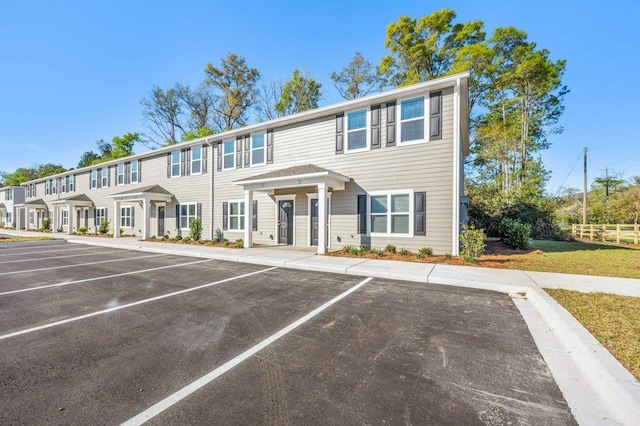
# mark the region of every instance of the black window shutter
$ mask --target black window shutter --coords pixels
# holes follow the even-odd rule
[[[196,208],[197,206],[197,216],[198,220],[202,221],[202,203],[197,203]]]
[[[186,165],[186,169],[184,175],[189,176],[191,173],[191,150],[190,148],[184,150],[183,153],[186,157],[185,163]]]
[[[258,204],[257,200],[253,200],[252,203],[252,230],[257,232],[258,228],[258,223],[257,216]]]
[[[437,140],[442,138],[442,92],[435,92],[430,94],[430,115],[429,140]]]
[[[249,168],[250,164],[250,137],[251,136],[248,135],[244,136],[244,166]]]
[[[344,114],[337,114],[336,117],[336,154],[340,154],[344,153]]]
[[[168,153],[167,156],[167,178],[170,178],[171,176],[171,153]]]
[[[223,202],[223,230],[228,230],[228,202]]]
[[[222,153],[223,147],[222,143],[217,143],[216,148],[217,169],[217,171],[221,171],[222,169]]]
[[[185,176],[186,174],[186,167],[187,169],[186,160],[186,155],[185,151],[187,151],[183,149],[180,153],[181,171],[180,176]]]
[[[381,147],[380,128],[380,105],[376,105],[371,107],[371,148],[373,149]]]
[[[134,206],[131,206],[130,210],[131,216],[131,226],[133,229],[135,225],[134,221],[135,217],[135,211]]]
[[[104,218],[105,220],[109,220],[108,212],[108,208],[105,207],[104,210]],[[100,225],[99,223],[98,226]]]
[[[387,123],[386,146],[395,146],[396,144],[395,136],[396,136],[396,102],[386,103]]]
[[[274,151],[274,140],[273,130],[267,130],[267,164],[271,164],[273,163]]]
[[[130,176],[131,164],[132,163],[128,162],[124,164],[124,182],[125,184],[129,184],[130,182]]]
[[[141,176],[141,165],[142,161],[140,160],[138,160],[138,173],[137,182],[140,183],[142,181]]]
[[[109,187],[110,185],[110,178],[111,174],[110,172],[111,168],[109,166],[107,169],[107,183]]]
[[[101,188],[102,186],[102,169],[98,169],[97,172],[97,180],[96,185],[97,183],[97,188]]]
[[[238,137],[236,140],[236,168],[242,168],[242,141],[243,141],[242,137]]]
[[[414,236],[426,236],[426,192],[414,192]]]
[[[176,204],[175,208],[175,212],[176,228],[179,235],[180,232],[180,205],[178,204]]]
[[[203,145],[202,148],[202,173],[207,173],[208,150],[208,145]]]
[[[358,234],[366,234],[367,230],[367,198],[366,194],[362,194],[357,196],[357,202],[358,224]]]

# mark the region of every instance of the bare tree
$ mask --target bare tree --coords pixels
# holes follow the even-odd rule
[[[354,57],[348,65],[343,68],[340,72],[332,72],[329,77],[333,82],[333,84],[343,98],[347,100],[355,99],[366,95],[379,88],[383,85],[383,80],[375,69],[374,65],[365,59],[359,51],[356,51]]]
[[[143,107],[143,116],[146,126],[155,137],[147,138],[141,142],[145,145],[152,148],[164,145],[176,144],[182,139],[182,135],[188,131],[187,125],[184,121],[183,112],[183,106],[180,97],[175,88],[164,90],[156,86],[153,88],[148,97],[142,99],[141,103]]]

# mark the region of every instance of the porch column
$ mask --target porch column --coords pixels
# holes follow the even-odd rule
[[[245,216],[244,242],[244,248],[252,248],[252,232],[253,228],[252,224],[253,210],[253,205],[252,201],[253,190],[244,190]]]
[[[25,230],[29,230],[31,222],[30,221],[31,209],[27,207],[26,209],[25,220]]]
[[[76,214],[75,207],[74,209],[71,205],[67,205],[68,217],[68,227],[67,234],[71,234],[74,226],[74,218]]]
[[[326,254],[327,240],[327,188],[326,183],[318,183],[318,248],[317,250],[318,254],[322,255]]]
[[[115,238],[119,238],[120,236],[120,205],[121,205],[120,201],[114,201],[114,219],[112,224],[113,228],[113,237]]]
[[[148,239],[149,237],[150,225],[150,203],[149,199],[145,198],[144,198],[142,202],[143,214],[143,234],[142,236],[144,240]]]

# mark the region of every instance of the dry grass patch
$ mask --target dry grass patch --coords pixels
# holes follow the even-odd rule
[[[616,358],[640,381],[640,320],[640,298],[599,293],[582,293],[565,290],[550,290],[545,290],[572,314]]]
[[[52,240],[55,238],[47,237],[32,237],[12,236],[0,235],[0,243],[11,243],[15,242],[36,241]]]

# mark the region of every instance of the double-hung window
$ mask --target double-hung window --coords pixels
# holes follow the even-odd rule
[[[13,190],[11,189],[7,189],[5,193],[6,197],[6,200],[9,201],[13,199]]]
[[[235,230],[239,231],[245,229],[245,206],[244,202],[238,201],[233,202],[229,202],[229,230]]]
[[[67,209],[63,209],[62,211],[61,209],[62,226],[68,226],[69,222],[69,210]]]
[[[120,226],[123,227],[131,228],[132,226],[132,207],[130,206],[122,206],[121,209],[120,222]]]
[[[68,180],[68,192],[75,192],[75,175],[69,175]]]
[[[62,177],[60,181],[61,183],[61,188],[60,192],[62,193],[66,193],[67,191],[67,180],[69,179],[68,175],[67,177]]]
[[[94,215],[95,215],[94,220],[95,218],[95,225],[97,228],[101,226],[102,222],[106,220],[106,210],[103,206],[102,208],[95,208]]]
[[[103,167],[101,170],[101,186],[104,188],[109,186],[109,168],[107,167]]]
[[[368,110],[366,109],[359,110],[345,113],[346,121],[346,152],[349,152],[365,150],[369,148],[368,127]]]
[[[191,147],[191,171],[190,169],[191,174],[202,174],[202,151],[203,151],[201,146]]]
[[[138,183],[139,181],[139,162],[137,161],[132,161],[130,164],[130,183]]]
[[[197,218],[197,203],[188,203],[186,204],[180,204],[180,229],[189,229],[192,221]]]
[[[423,97],[416,98],[405,100],[400,102],[400,123],[399,127],[400,131],[400,142],[425,141],[425,98]]]
[[[124,185],[125,181],[125,173],[124,169],[125,169],[124,163],[121,163],[117,165],[116,172],[116,185]]]
[[[97,169],[92,169],[94,170],[91,170],[90,184],[90,188],[92,189],[97,188],[98,176]]]
[[[170,164],[171,172],[171,177],[179,177],[181,174],[181,151],[177,150],[179,151],[175,151],[171,152],[171,160]]]
[[[56,194],[57,192],[57,179],[53,179],[50,181],[51,187],[51,192],[52,194]]]
[[[235,169],[235,142],[234,138],[229,140],[222,141],[223,157],[223,169]]]
[[[45,195],[50,195],[51,193],[51,182],[50,180],[46,180],[45,183]]]
[[[370,218],[370,233],[374,235],[399,235],[410,236],[412,227],[413,195],[412,191],[395,191],[387,193],[375,193],[370,195],[370,202],[369,206]]]
[[[265,154],[266,142],[265,144],[266,133],[262,132],[260,133],[256,133],[251,135],[251,166],[265,164]]]

